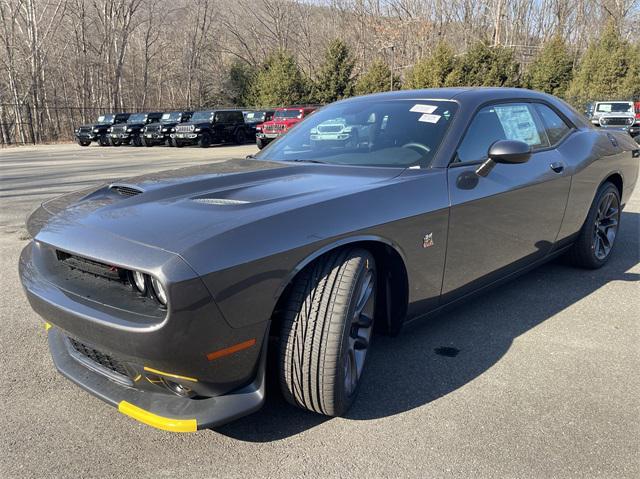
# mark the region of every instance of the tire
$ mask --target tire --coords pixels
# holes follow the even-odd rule
[[[266,145],[266,144],[262,139],[258,138],[257,140],[256,138],[256,144],[259,150],[263,149]]]
[[[614,248],[620,222],[620,194],[616,186],[609,182],[605,182],[598,190],[588,213],[585,221],[576,240],[567,254],[567,258],[572,265],[588,269],[596,269],[605,265],[609,259]]]
[[[83,147],[91,146],[90,145],[91,141],[82,140],[78,140],[78,144]]]
[[[198,145],[202,148],[206,148],[210,146],[211,142],[211,139],[209,134],[205,132],[201,136],[198,141]]]
[[[154,145],[153,141],[150,140],[148,142],[144,137],[141,136],[141,140],[142,146],[149,147],[155,146]]]
[[[322,256],[298,275],[291,287],[289,295],[280,313],[281,325],[279,368],[280,383],[284,397],[292,404],[304,409],[331,416],[339,416],[346,412],[357,395],[373,328],[376,294],[376,273],[374,258],[368,251],[361,249],[342,249]]]
[[[174,142],[173,146],[177,147],[178,148],[182,148],[184,145],[184,143],[178,140],[174,140]]]
[[[236,132],[234,136],[234,142],[239,145],[244,144],[246,141],[246,137],[245,133],[243,129],[239,128]]]
[[[131,144],[136,147],[140,147],[143,146],[143,141],[140,135],[133,135],[132,139],[131,140]]]
[[[108,139],[106,135],[101,135],[98,140],[99,145],[102,146],[110,146],[114,143]]]

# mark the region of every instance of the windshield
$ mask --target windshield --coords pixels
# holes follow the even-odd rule
[[[146,120],[147,114],[143,113],[137,113],[139,114],[134,114],[129,117],[127,121],[127,123],[144,123]]]
[[[260,159],[280,161],[308,161],[350,165],[399,167],[420,166],[425,167],[431,162],[457,109],[457,104],[451,101],[435,100],[363,100],[331,105],[309,116],[289,132],[257,155]]]
[[[628,112],[633,113],[633,105],[628,102],[608,102],[604,103],[598,103],[597,108],[597,112],[606,113],[613,112],[617,113],[624,112]]]
[[[191,121],[193,122],[202,121],[211,121],[213,117],[214,112],[212,111],[202,111],[198,112],[195,112],[192,117]]]
[[[181,112],[173,112],[171,113],[164,113],[161,118],[161,122],[165,123],[170,122],[180,122],[181,118]]]
[[[276,111],[274,116],[276,119],[281,118],[302,118],[302,110],[296,110],[298,109],[294,110],[278,110]]]
[[[256,123],[265,121],[265,112],[246,112],[245,115],[245,121],[248,123]]]
[[[100,115],[97,120],[97,124],[112,124],[114,121],[114,115],[110,114],[112,115]]]

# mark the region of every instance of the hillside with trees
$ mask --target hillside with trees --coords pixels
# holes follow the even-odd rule
[[[0,144],[69,140],[74,126],[88,121],[102,112],[209,108],[215,106],[274,106],[295,103],[326,103],[354,95],[403,88],[427,88],[445,86],[504,86],[529,87],[562,96],[581,109],[587,101],[599,98],[628,98],[640,96],[640,8],[638,0],[331,0],[198,0],[0,0]]]

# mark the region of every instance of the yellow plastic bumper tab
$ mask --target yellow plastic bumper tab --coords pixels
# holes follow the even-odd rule
[[[136,406],[126,401],[121,401],[118,405],[118,411],[138,421],[156,428],[172,432],[193,432],[197,431],[197,423],[196,419],[188,419],[184,420],[167,418],[152,413]]]
[[[46,322],[45,321],[44,327],[45,325],[45,330],[48,331],[51,327],[52,329],[52,325],[50,323]]]

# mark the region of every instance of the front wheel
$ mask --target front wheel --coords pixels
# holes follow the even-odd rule
[[[282,310],[282,322],[279,364],[281,389],[288,402],[304,409],[331,416],[339,416],[346,412],[357,395],[373,330],[376,296],[376,272],[374,258],[368,251],[361,249],[342,249],[322,256],[298,275],[291,288],[289,296]]]
[[[264,142],[264,140],[260,138],[257,138],[256,141],[257,148],[260,150],[264,148],[266,146],[266,142]]]
[[[86,140],[78,140],[78,144],[83,147],[85,147],[89,146],[91,142]]]
[[[109,138],[105,135],[101,135],[98,140],[99,145],[102,146],[111,146],[112,144],[112,143]]]
[[[588,213],[587,217],[578,237],[567,255],[570,262],[577,266],[589,269],[596,269],[602,267],[610,258],[617,236],[621,216],[620,205],[620,195],[617,187],[610,182],[606,182],[599,189]]]
[[[131,142],[135,147],[139,147],[143,146],[143,140],[140,135],[133,135]]]

